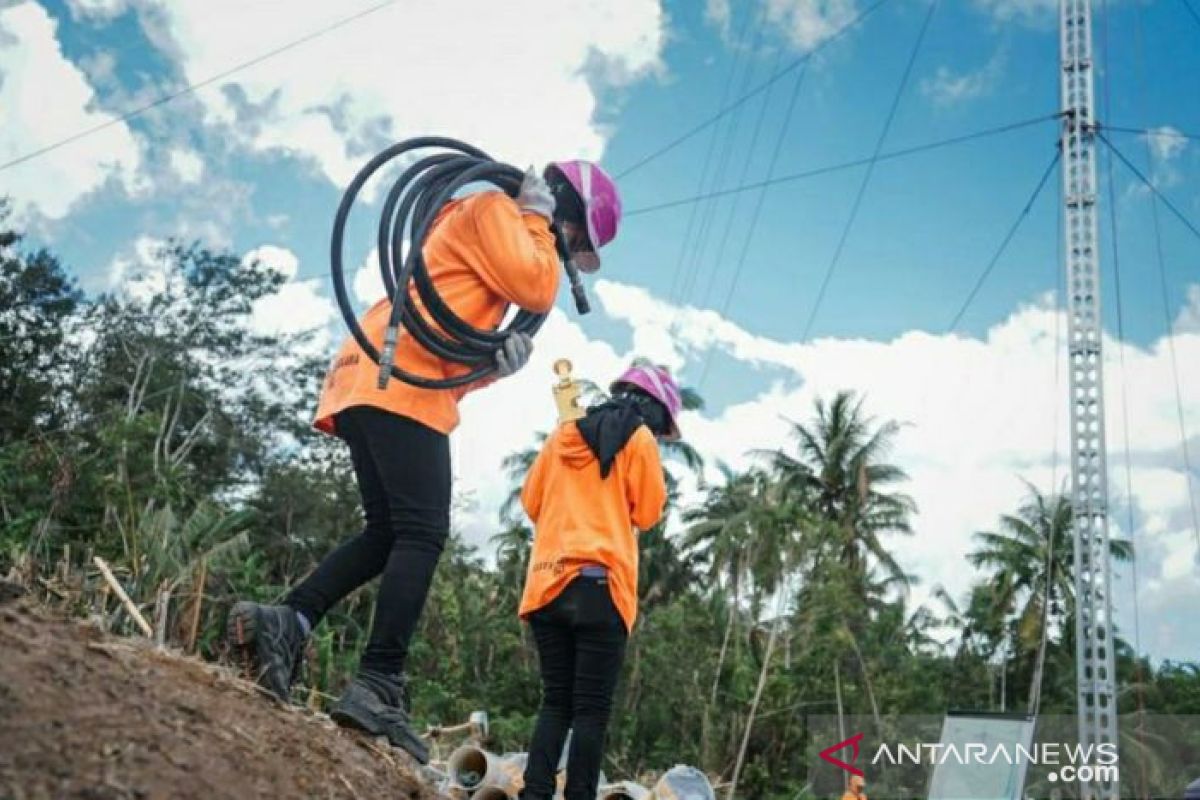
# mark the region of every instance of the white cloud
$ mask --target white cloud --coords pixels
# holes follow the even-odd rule
[[[705,7],[705,19],[719,30],[723,37],[728,37],[732,15],[731,6],[729,0],[706,0]]]
[[[946,66],[939,66],[934,75],[921,80],[920,89],[923,95],[927,97],[936,105],[942,107],[954,106],[990,94],[1002,81],[1006,58],[1003,51],[999,51],[979,69],[958,73]]]
[[[252,149],[282,149],[310,158],[336,184],[341,185],[384,143],[418,134],[448,135],[469,141],[514,164],[541,163],[553,158],[600,157],[606,134],[595,118],[597,99],[594,82],[621,85],[658,72],[667,19],[657,0],[624,0],[605,4],[579,0],[548,4],[534,0],[493,3],[455,0],[446,2],[398,4],[348,24],[297,49],[258,64],[197,95],[211,121],[230,122],[230,130]],[[155,9],[172,40],[188,81],[202,80],[267,49],[263,33],[269,30],[271,43],[296,39],[347,15],[348,9],[322,2],[290,3],[286,15],[273,0],[156,0]]]
[[[204,164],[198,153],[190,149],[177,148],[170,152],[169,159],[172,170],[185,183],[196,183],[203,174]]]
[[[1189,143],[1183,133],[1172,126],[1166,125],[1153,129],[1142,137],[1149,147],[1153,165],[1152,176],[1155,184],[1161,188],[1176,185],[1183,179],[1177,162],[1187,149]],[[1145,186],[1139,188],[1148,192]]]
[[[805,344],[778,341],[752,333],[710,311],[675,307],[636,287],[599,280],[591,290],[603,315],[628,325],[633,337],[628,351],[588,338],[572,317],[556,310],[538,337],[533,360],[523,372],[464,401],[462,427],[454,436],[457,489],[473,494],[478,504],[463,520],[471,540],[482,545],[497,528],[496,512],[509,487],[499,476],[501,458],[530,444],[533,432],[554,425],[551,363],[561,355],[573,359],[579,376],[605,383],[636,353],[697,374],[710,345],[763,376],[768,385],[751,398],[715,412],[685,414],[683,433],[714,466],[719,459],[741,468],[751,463],[750,450],[776,448],[787,441],[787,419],[807,420],[815,398],[849,388],[861,393],[872,416],[904,422],[892,459],[912,476],[907,490],[920,505],[915,537],[890,540],[903,565],[924,581],[912,598],[919,603],[935,583],[960,593],[974,576],[963,564],[975,531],[992,528],[999,514],[1013,510],[1026,494],[1025,478],[1044,490],[1067,483],[1070,465],[1064,355],[1056,352],[1055,325],[1066,327],[1047,298],[1016,310],[980,338],[910,331],[888,341],[825,339]],[[1146,607],[1175,608],[1168,592],[1178,592],[1182,571],[1195,570],[1196,551],[1188,514],[1186,480],[1178,461],[1179,437],[1166,341],[1145,347],[1126,346],[1125,359],[1134,464],[1134,497],[1140,520],[1136,535],[1143,553],[1141,593]],[[1115,448],[1122,439],[1122,410],[1115,343],[1106,339],[1110,456],[1114,505],[1124,503],[1123,457]],[[1200,383],[1187,373],[1181,376],[1188,430],[1200,432]],[[1174,335],[1179,363],[1200,363],[1200,333]],[[1127,604],[1118,609],[1118,620],[1128,629],[1131,610]],[[1156,637],[1153,647],[1180,653],[1169,641]],[[1175,620],[1167,627],[1177,632],[1188,620]],[[1055,359],[1059,357],[1060,383],[1055,385]]]
[[[141,302],[146,302],[163,293],[180,278],[170,270],[166,259],[162,258],[162,251],[167,245],[167,241],[149,236],[142,236],[135,240],[128,252],[119,255],[111,262],[108,273],[109,288]]]
[[[113,120],[111,115],[94,109],[94,93],[83,72],[64,57],[56,37],[57,25],[41,6],[30,1],[0,9],[0,105],[5,119],[0,128],[0,163],[18,158],[62,138]],[[127,126],[120,122],[76,142],[69,143],[52,152],[3,171],[4,189],[13,196],[19,211],[37,210],[48,218],[61,218],[79,198],[100,187],[114,174],[128,184],[142,162],[137,143]]]
[[[67,4],[72,14],[75,19],[86,19],[107,20],[115,17],[124,12],[129,6],[128,0],[67,0]]]
[[[298,280],[299,259],[291,250],[273,245],[263,245],[246,253],[242,259],[247,262],[258,261],[261,265],[280,273],[286,280],[275,293],[258,299],[253,304],[250,322],[251,329],[257,333],[271,335],[316,332],[304,345],[315,353],[327,352],[331,346],[330,325],[337,316],[335,305],[322,291],[322,281],[318,279]]]
[[[365,309],[385,297],[386,291],[380,272],[377,250],[373,247],[366,259],[355,274],[353,282],[353,290],[356,298]]]
[[[857,0],[766,0],[767,19],[781,28],[795,47],[803,51],[812,49],[855,18],[858,13]]]
[[[1174,324],[1174,330],[1181,333],[1200,333],[1200,284],[1193,284],[1187,288],[1187,299]]]
[[[1055,19],[1058,10],[1059,0],[975,0],[976,5],[992,15],[1001,22],[1006,22],[1014,20],[1038,24],[1047,24]]]

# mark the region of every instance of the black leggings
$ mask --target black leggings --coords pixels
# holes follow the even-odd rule
[[[336,433],[349,444],[365,517],[365,529],[330,553],[311,574],[292,590],[284,602],[304,614],[313,626],[342,598],[382,573],[370,639],[360,661],[360,669],[392,675],[402,673],[410,641],[417,624],[448,533],[451,492],[449,437],[410,419],[366,406],[346,409],[335,417]]]
[[[550,800],[555,793],[555,773],[568,731],[573,730],[567,765],[565,800],[595,800],[612,700],[625,653],[627,630],[610,596],[607,579],[578,576],[553,602],[528,617],[537,645],[544,695],[528,757],[523,797],[529,800]]]

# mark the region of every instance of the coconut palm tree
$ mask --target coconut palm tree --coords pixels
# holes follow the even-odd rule
[[[750,561],[749,552],[753,536],[752,518],[755,505],[754,491],[759,479],[754,473],[735,474],[726,464],[718,464],[723,480],[722,484],[710,488],[703,504],[684,513],[683,518],[689,525],[684,541],[685,547],[697,553],[707,567],[708,576],[714,586],[723,580],[729,597],[727,621],[713,682],[711,704],[715,702],[720,679],[736,619],[742,587],[745,583]]]
[[[830,403],[817,399],[814,419],[808,423],[792,423],[792,434],[799,447],[794,455],[782,450],[764,454],[773,474],[797,507],[803,506],[827,523],[821,526],[826,536],[821,551],[859,576],[860,594],[864,595],[872,562],[890,576],[902,580],[905,574],[880,538],[887,533],[911,534],[911,516],[917,508],[909,496],[890,489],[908,479],[903,469],[886,462],[900,426],[891,420],[878,425],[863,413],[862,402],[850,391],[839,392]]]
[[[990,571],[990,577],[985,583],[986,614],[1013,622],[1015,645],[1019,653],[1030,654],[1033,659],[1033,675],[1029,689],[1029,709],[1036,710],[1052,618],[1073,618],[1075,611],[1072,526],[1072,509],[1069,499],[1062,495],[1044,495],[1029,484],[1029,494],[1016,513],[1003,515],[996,531],[979,532],[974,535],[980,546],[967,557],[972,566]],[[1125,563],[1133,557],[1132,544],[1126,540],[1114,540],[1109,543],[1110,557]]]

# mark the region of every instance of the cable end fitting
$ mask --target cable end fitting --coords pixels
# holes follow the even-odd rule
[[[585,315],[590,313],[590,303],[587,296],[585,287],[583,283],[578,268],[569,260],[565,262],[566,270],[571,287],[573,297],[577,312],[581,315]]]
[[[398,336],[398,326],[388,326],[385,330],[383,345],[379,360],[379,372],[377,380],[377,389],[382,390],[386,389],[391,375]]]

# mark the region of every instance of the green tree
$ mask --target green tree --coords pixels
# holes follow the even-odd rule
[[[997,531],[978,532],[975,536],[979,546],[967,557],[970,564],[989,573],[985,590],[978,593],[976,611],[994,632],[1000,619],[1007,621],[1018,656],[1030,660],[1031,671],[1027,704],[1031,712],[1037,708],[1051,626],[1055,620],[1074,619],[1075,610],[1072,523],[1072,511],[1069,499],[1061,495],[1045,496],[1030,484],[1028,497],[1014,514],[1002,515]],[[1128,562],[1133,556],[1132,544],[1127,541],[1112,539],[1109,546],[1110,556],[1118,562]]]

